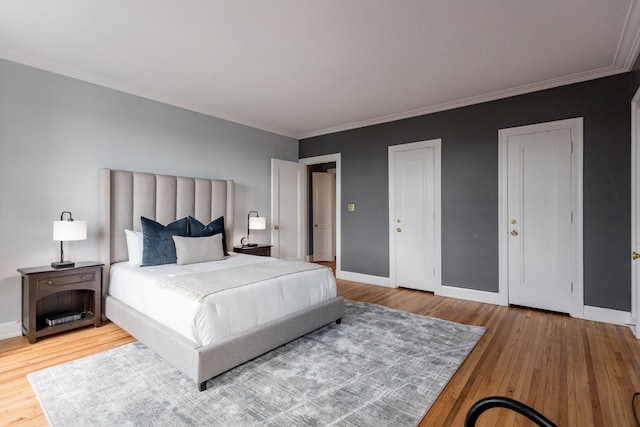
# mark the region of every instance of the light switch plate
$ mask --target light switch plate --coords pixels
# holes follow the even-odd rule
[[[347,204],[347,210],[350,212],[354,212],[355,210],[355,204],[351,203]]]

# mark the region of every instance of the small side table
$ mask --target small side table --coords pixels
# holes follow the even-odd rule
[[[102,270],[103,264],[95,262],[78,262],[74,267],[58,269],[47,266],[17,269],[22,275],[22,331],[32,345],[37,338],[90,325],[97,327],[101,325],[102,304]],[[59,319],[55,317],[80,317],[71,321]]]
[[[249,246],[245,247],[239,246],[234,246],[233,251],[237,253],[250,254],[248,255],[264,256],[268,257],[271,256],[270,249],[273,245],[267,245],[259,244],[256,246]]]

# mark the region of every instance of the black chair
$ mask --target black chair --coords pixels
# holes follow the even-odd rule
[[[472,406],[467,414],[464,425],[466,427],[473,427],[475,426],[480,415],[486,410],[497,407],[509,409],[517,412],[521,414],[542,427],[557,427],[556,425],[544,416],[532,408],[516,400],[505,397],[495,396],[481,399]]]

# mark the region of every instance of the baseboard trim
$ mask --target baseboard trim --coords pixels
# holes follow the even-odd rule
[[[351,281],[380,286],[388,287],[392,287],[390,284],[390,279],[387,277],[383,277],[363,274],[359,273],[344,271],[336,271],[336,278],[344,280]]]
[[[19,321],[15,321],[13,322],[9,322],[0,324],[0,340],[17,337],[22,335],[21,325]]]
[[[608,323],[629,326],[633,326],[632,324],[631,313],[623,311],[598,307],[590,306],[585,305],[582,319]],[[635,330],[635,327],[631,329]]]
[[[491,292],[465,288],[443,285],[442,284],[440,293],[437,295],[455,298],[496,305],[500,305],[500,294],[496,292]]]
[[[632,320],[631,313],[623,311],[584,305],[583,316],[571,316],[574,317],[594,321],[620,325],[629,326],[634,333],[636,332],[636,326]],[[444,285],[442,285],[437,295],[496,305],[501,305],[499,293]],[[344,271],[337,271],[335,276],[339,279],[392,288],[389,278]],[[636,335],[640,338],[640,334]]]

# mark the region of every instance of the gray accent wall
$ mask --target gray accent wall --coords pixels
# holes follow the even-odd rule
[[[298,161],[298,140],[292,139],[102,87],[0,59],[0,336],[3,325],[19,321],[21,310],[20,280],[16,268],[47,265],[59,257],[59,244],[52,240],[52,223],[65,210],[72,211],[74,218],[88,221],[88,240],[65,243],[65,257],[77,261],[98,260],[98,172],[100,167],[196,177],[235,179],[236,190],[234,244],[246,233],[246,216],[249,209],[270,213],[270,158]],[[268,243],[271,236],[267,232],[251,234],[253,240]]]
[[[389,277],[388,202],[388,146],[438,138],[442,138],[442,276],[444,285],[498,293],[498,129],[578,117],[584,117],[584,296],[586,305],[625,311],[631,310],[630,248],[631,242],[631,226],[630,89],[634,86],[629,73],[392,122],[300,140],[300,157],[304,158],[342,152],[342,199],[339,203],[342,222],[342,270],[381,277]],[[347,203],[356,203],[356,211],[350,214],[346,209]]]

